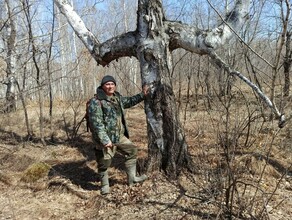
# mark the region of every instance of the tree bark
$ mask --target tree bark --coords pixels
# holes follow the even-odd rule
[[[6,95],[6,107],[5,111],[8,112],[15,111],[16,109],[16,85],[15,72],[16,58],[15,60],[16,55],[15,48],[16,36],[16,32],[15,19],[12,15],[11,5],[10,4],[9,0],[5,0],[6,7],[8,16],[8,21],[5,27],[5,31],[7,35],[6,37],[7,39],[7,55],[5,61],[7,65],[6,71],[7,75],[5,82],[7,86]]]
[[[171,84],[172,57],[171,52],[176,49],[181,48],[200,54],[209,54],[217,48],[222,45],[232,36],[232,32],[231,28],[238,29],[246,17],[249,5],[249,0],[242,1],[237,0],[234,9],[231,13],[227,15],[228,22],[224,22],[218,27],[212,30],[203,31],[188,25],[179,22],[169,21],[165,19],[161,0],[139,0],[138,5],[137,30],[132,32],[128,32],[110,39],[101,44],[86,27],[78,15],[73,10],[67,1],[63,0],[54,0],[62,13],[66,16],[69,23],[95,59],[97,63],[104,66],[109,64],[113,60],[126,56],[134,56],[139,60],[141,73],[142,83],[150,86],[150,93],[145,102],[145,110],[147,117],[147,121],[149,148],[149,170],[155,170],[159,169],[165,171],[169,177],[176,178],[183,167],[191,168],[187,148],[184,131],[179,120],[175,97]]]
[[[270,90],[271,95],[271,100],[273,103],[275,98],[276,82],[277,77],[279,74],[279,70],[280,62],[283,51],[282,51],[284,47],[287,35],[289,25],[290,9],[290,5],[291,3],[287,0],[283,1],[280,1],[279,3],[281,8],[281,12],[282,30],[281,34],[277,40],[276,53],[276,55],[274,63],[272,70],[273,70],[272,75],[271,89]]]
[[[30,6],[26,0],[22,1],[23,10],[24,10],[28,26],[29,43],[31,44],[32,50],[32,58],[34,66],[36,70],[36,81],[38,88],[38,95],[40,115],[39,114],[40,134],[40,139],[43,145],[47,145],[46,144],[44,137],[44,112],[43,91],[42,84],[40,80],[41,74],[40,76],[41,72],[38,62],[37,58],[38,56],[38,51],[35,43],[34,36],[32,31],[32,27],[30,11]]]
[[[161,169],[166,172],[169,177],[176,177],[187,161],[187,144],[185,140],[185,136],[180,123],[174,94],[172,89],[170,76],[172,68],[172,58],[169,46],[169,35],[165,34],[167,27],[164,22],[164,15],[160,1],[139,1],[138,10],[138,44],[137,57],[140,63],[142,82],[150,85],[151,91],[145,103],[145,109],[147,116],[149,148],[149,169],[154,170]]]
[[[291,42],[291,38],[292,32],[287,31],[286,36],[286,40],[285,47],[286,47],[284,60],[283,64],[284,72],[284,84],[283,93],[285,97],[288,97],[290,93],[290,71],[292,63],[292,59]]]

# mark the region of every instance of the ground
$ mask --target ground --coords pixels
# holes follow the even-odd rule
[[[187,171],[183,171],[178,180],[170,180],[161,172],[146,173],[150,177],[144,183],[135,185],[131,187],[127,186],[122,156],[117,154],[110,171],[111,194],[104,196],[100,195],[96,166],[90,135],[82,124],[79,130],[77,138],[72,141],[63,141],[66,134],[62,126],[54,131],[54,142],[45,146],[36,140],[24,141],[25,130],[22,112],[18,112],[2,115],[1,121],[0,166],[0,219],[13,219],[17,220],[34,219],[136,219],[264,219],[287,220],[292,218],[292,202],[291,193],[292,187],[291,148],[287,148],[287,137],[282,145],[268,145],[271,139],[265,138],[256,142],[246,150],[241,148],[229,157],[224,156],[226,152],[216,145],[216,140],[211,138],[212,130],[203,129],[200,120],[203,116],[197,110],[196,114],[188,113],[189,118],[185,124],[189,147],[189,151],[197,167],[197,173],[192,174]],[[147,158],[147,142],[144,110],[139,106],[127,112],[132,141],[139,146],[139,159]],[[228,210],[233,214],[233,218],[228,217]],[[262,130],[269,134],[271,130]],[[226,163],[228,157],[232,163]],[[290,132],[287,128],[285,135]]]

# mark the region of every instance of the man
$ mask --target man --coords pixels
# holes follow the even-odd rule
[[[147,179],[147,175],[136,176],[136,167],[137,147],[130,141],[124,113],[124,108],[129,108],[143,101],[148,91],[148,86],[143,86],[142,92],[132,97],[122,97],[116,90],[116,81],[111,75],[107,75],[102,78],[100,86],[97,89],[95,98],[91,99],[88,110],[90,127],[92,131],[92,136],[93,140],[96,145],[96,156],[98,167],[98,174],[101,179],[101,194],[108,194],[110,191],[108,175],[108,169],[110,166],[116,150],[122,153],[126,159],[125,163],[128,181],[130,186],[135,183],[142,182]]]

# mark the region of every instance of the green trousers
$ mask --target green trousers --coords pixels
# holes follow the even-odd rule
[[[126,167],[132,164],[136,164],[137,152],[137,146],[132,143],[129,139],[124,136],[120,138],[120,142],[112,145],[114,145],[115,146],[111,149],[106,149],[102,150],[96,149],[95,152],[97,164],[98,172],[103,172],[107,170],[111,165],[113,156],[115,155],[116,151],[117,151],[124,155],[126,159],[125,165]]]

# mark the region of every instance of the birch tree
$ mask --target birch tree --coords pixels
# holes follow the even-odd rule
[[[13,6],[11,2],[9,0],[5,0],[4,4],[6,11],[7,15],[6,22],[4,22],[2,34],[3,45],[6,51],[7,51],[6,55],[4,59],[6,64],[6,79],[2,82],[7,86],[6,93],[6,106],[5,110],[6,112],[10,112],[16,109],[16,102],[17,82],[15,77],[16,59],[16,51],[15,47],[16,39],[16,27],[15,23],[16,21],[15,16],[12,11],[13,10]]]
[[[142,83],[150,86],[150,93],[145,101],[145,110],[147,119],[149,156],[148,170],[164,170],[169,177],[176,178],[181,170],[184,167],[192,168],[187,149],[187,145],[184,132],[178,117],[178,111],[175,100],[175,95],[172,88],[170,78],[172,67],[172,52],[177,49],[181,48],[190,52],[205,55],[209,55],[213,60],[215,64],[222,68],[229,74],[235,75],[248,84],[273,110],[278,117],[283,116],[276,107],[260,89],[239,72],[234,70],[223,61],[216,53],[216,49],[225,44],[233,36],[235,31],[239,30],[244,22],[248,18],[249,6],[250,0],[237,0],[232,10],[226,16],[222,23],[215,28],[210,30],[201,30],[196,27],[176,21],[171,21],[166,19],[162,5],[162,0],[138,0],[137,19],[137,26],[135,31],[130,31],[114,37],[101,43],[86,27],[84,23],[66,0],[54,0],[61,12],[65,16],[77,35],[84,44],[99,65],[106,66],[113,61],[123,57],[136,57],[140,64],[141,79]]]

